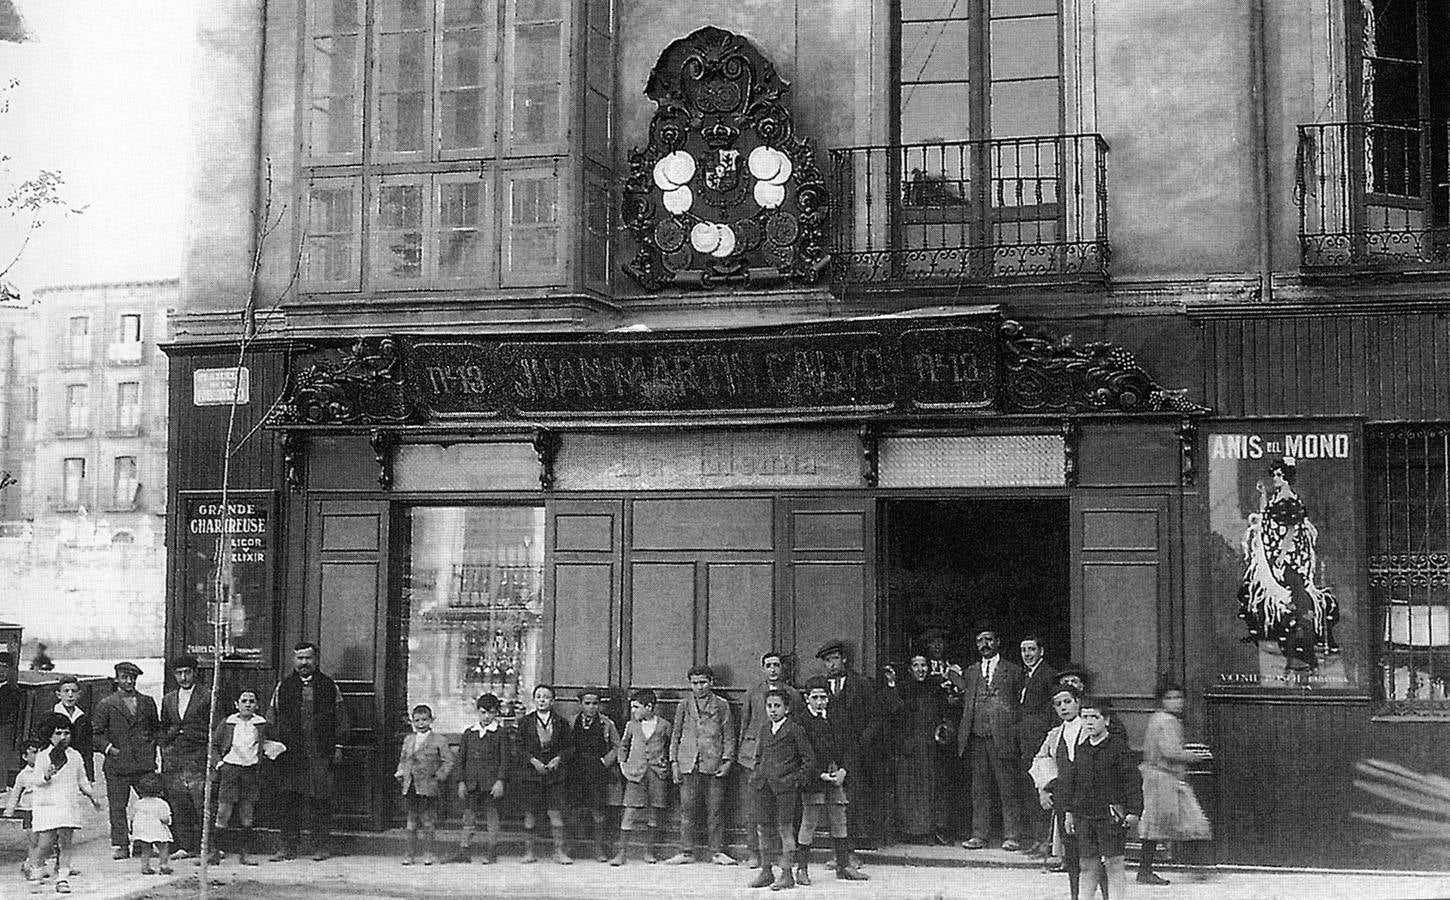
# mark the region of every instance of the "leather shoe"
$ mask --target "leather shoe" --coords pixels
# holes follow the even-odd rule
[[[961,844],[965,849],[974,850],[984,849],[986,846],[986,841],[979,837],[974,836]]]
[[[1170,881],[1150,872],[1137,874],[1136,881],[1139,884],[1158,886],[1170,885]]]
[[[689,864],[694,862],[693,856],[684,852],[680,852],[664,860],[664,864],[669,865],[674,865]]]
[[[1001,848],[1002,850],[1011,852],[1018,851],[1021,847],[1018,841],[1011,839],[1007,839],[1002,843]]]
[[[837,869],[836,874],[837,879],[851,881],[864,881],[869,880],[869,876],[861,872],[857,868],[850,866]]]
[[[723,851],[720,851],[713,854],[710,861],[715,865],[724,866],[734,866],[738,865],[737,860]]]
[[[775,879],[771,883],[769,888],[773,891],[777,891],[794,888],[796,883],[788,866],[782,866],[779,871]]]
[[[761,860],[760,855],[756,852],[752,852],[749,856],[747,864],[747,868],[753,870],[761,868]]]
[[[752,888],[763,888],[771,886],[775,879],[775,877],[771,867],[767,865],[762,865],[759,874],[747,885]]]
[[[130,856],[126,847],[115,846],[112,851],[112,856],[113,860],[120,860],[128,858]]]

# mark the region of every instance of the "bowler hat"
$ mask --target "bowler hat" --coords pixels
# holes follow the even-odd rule
[[[123,661],[116,664],[114,668],[116,674],[131,674],[137,676],[143,674],[142,670],[136,665],[129,661]]]
[[[834,652],[838,652],[844,656],[850,656],[845,643],[843,640],[831,640],[822,645],[815,655],[817,659],[822,659]]]

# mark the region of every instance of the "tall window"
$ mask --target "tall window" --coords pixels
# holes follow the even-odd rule
[[[86,474],[86,460],[82,458],[67,458],[63,460],[62,473],[62,500],[64,506],[73,508],[80,505],[83,500]]]
[[[89,389],[86,384],[74,384],[66,386],[66,429],[71,432],[78,432],[86,430],[90,424]]]
[[[74,316],[69,318],[67,328],[68,333],[67,356],[67,361],[74,364],[89,362],[91,353],[90,338],[90,316]]]
[[[115,427],[119,430],[134,430],[138,428],[140,423],[140,382],[122,382],[117,385],[115,416]]]
[[[583,193],[567,95],[576,74],[572,62],[577,30],[569,0],[336,0],[314,4],[307,23],[307,230],[302,276],[307,291],[397,290],[563,284],[567,274],[563,230],[553,226],[572,197]],[[595,100],[612,96],[612,0],[588,0],[583,5],[584,83]],[[586,100],[585,145],[609,148],[609,112]],[[511,199],[523,191],[542,195],[536,203],[515,204]]]
[[[113,467],[112,502],[116,508],[128,508],[134,503],[138,486],[137,461],[134,456],[120,456],[114,458]]]
[[[142,318],[140,314],[122,314],[119,318],[116,339],[117,343],[130,344],[139,343],[141,339],[141,328]]]
[[[1054,138],[1062,132],[1061,18],[1058,0],[895,0],[895,143],[900,145],[894,191],[901,205],[896,240],[914,247],[944,248],[1050,243],[1057,240],[1063,146]]]
[[[1450,429],[1434,426],[1367,430],[1367,490],[1370,555],[1369,589],[1374,611],[1377,640],[1377,672],[1384,700],[1422,706],[1437,704],[1450,712],[1450,643],[1450,531]]]
[[[411,539],[404,595],[407,608],[407,706],[426,703],[433,708],[440,732],[457,732],[476,722],[475,697],[490,692],[506,701],[526,703],[540,675],[542,645],[544,508],[543,507],[424,507],[411,510]]]

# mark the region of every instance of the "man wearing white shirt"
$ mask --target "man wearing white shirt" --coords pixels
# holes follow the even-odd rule
[[[187,653],[172,659],[171,668],[177,687],[163,696],[160,712],[162,731],[160,742],[163,780],[175,820],[176,852],[172,855],[178,858],[199,852],[206,780],[206,763],[210,706],[209,692],[198,684],[198,660]]]
[[[975,637],[979,660],[967,666],[962,674],[952,673],[951,678],[963,691],[963,709],[958,731],[958,757],[970,766],[972,812],[971,837],[962,845],[969,849],[986,848],[992,810],[992,795],[994,786],[1000,800],[1003,829],[1002,849],[1011,851],[1021,849],[1022,827],[1018,780],[1016,712],[1023,681],[1022,667],[1000,657],[998,636],[993,628],[981,628]]]

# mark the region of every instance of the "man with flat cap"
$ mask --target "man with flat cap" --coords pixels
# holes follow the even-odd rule
[[[136,691],[137,678],[143,671],[132,662],[124,661],[114,665],[117,690],[97,703],[93,717],[93,735],[95,744],[104,755],[103,771],[106,783],[113,859],[124,859],[130,854],[130,843],[126,813],[130,793],[142,777],[156,771],[157,740],[162,730],[155,700]]]
[[[848,831],[856,848],[875,848],[882,835],[882,827],[888,818],[888,800],[889,774],[886,770],[883,749],[884,723],[901,708],[901,701],[895,691],[878,691],[870,679],[850,669],[848,648],[843,640],[832,640],[821,646],[815,656],[823,663],[830,688],[830,714],[835,721],[842,754],[857,761],[858,771],[849,776],[844,786],[848,799]]]
[[[163,731],[160,741],[162,758],[162,775],[175,821],[176,857],[199,853],[205,796],[208,734],[210,714],[210,698],[207,689],[198,686],[198,660],[188,653],[172,659],[171,668],[177,687],[163,696],[160,712]]]

